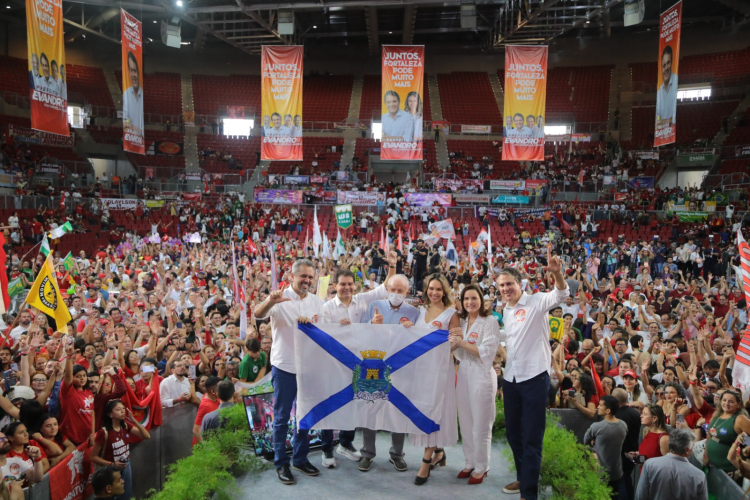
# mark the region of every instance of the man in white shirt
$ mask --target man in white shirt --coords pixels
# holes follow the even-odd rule
[[[143,92],[140,86],[140,70],[135,56],[132,52],[128,52],[128,66],[131,85],[123,94],[123,126],[126,132],[138,136],[143,136],[144,132],[143,99]]]
[[[17,342],[21,336],[27,333],[31,324],[32,319],[30,312],[23,310],[19,315],[19,323],[10,333],[11,337]]]
[[[661,66],[663,82],[657,93],[656,120],[656,129],[658,130],[663,127],[668,126],[675,123],[678,83],[678,76],[672,73],[673,51],[670,46],[666,46],[662,54],[661,61]]]
[[[178,404],[190,401],[191,397],[190,392],[190,382],[186,376],[188,370],[184,361],[176,360],[172,366],[172,375],[162,380],[159,387],[162,406],[168,408]]]
[[[343,325],[360,323],[370,304],[374,301],[387,298],[386,283],[396,272],[397,256],[396,252],[391,252],[388,258],[389,270],[384,283],[376,287],[371,291],[353,295],[355,284],[354,274],[348,270],[339,270],[335,276],[336,296],[323,305],[323,323],[337,323]],[[335,451],[353,461],[359,461],[361,456],[352,443],[356,431],[339,431],[339,444]],[[336,467],[336,461],[333,455],[333,430],[323,430],[321,435],[323,455],[323,467],[332,468]]]
[[[257,307],[254,313],[255,318],[261,320],[270,318],[270,322],[273,340],[271,353],[273,386],[275,398],[273,439],[274,445],[274,462],[279,480],[284,484],[294,484],[295,480],[290,470],[290,459],[286,454],[286,440],[291,410],[297,395],[294,334],[298,319],[307,318],[316,324],[323,313],[323,303],[317,295],[309,292],[315,278],[315,265],[311,260],[299,259],[292,266],[292,287],[272,292],[266,300]],[[294,429],[292,462],[295,469],[309,476],[318,476],[320,471],[310,463],[307,457],[309,449],[308,430]]]
[[[522,279],[519,272],[512,268],[501,269],[497,281],[499,290],[506,305],[503,312],[506,337],[507,363],[504,375],[504,400],[508,441],[514,455],[518,480],[505,486],[503,491],[507,493],[520,492],[522,498],[536,500],[538,492],[549,383],[549,368],[551,364],[550,334],[548,312],[554,306],[561,303],[571,294],[563,275],[561,258],[552,255],[548,247],[546,271],[551,272],[555,279],[555,289],[549,292],[529,295],[521,290]]]

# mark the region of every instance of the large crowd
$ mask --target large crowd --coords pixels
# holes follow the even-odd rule
[[[323,321],[388,323],[394,309],[414,307],[406,325],[438,321],[451,331],[452,361],[487,379],[487,393],[469,397],[460,367],[453,416],[460,415],[466,466],[460,476],[478,484],[489,469],[489,433],[494,415],[494,399],[503,397],[508,360],[503,335],[508,296],[502,294],[499,278],[512,269],[521,293],[534,296],[560,287],[549,268],[548,250],[557,256],[568,292],[564,302],[549,308],[550,351],[548,407],[576,409],[594,422],[626,422],[626,433],[593,426],[586,437],[623,500],[637,497],[629,478],[634,468],[671,452],[670,433],[687,428],[695,440],[707,439],[704,461],[738,479],[750,476],[750,450],[743,441],[750,432],[746,403],[731,385],[739,343],[747,322],[747,303],[733,267],[740,263],[733,235],[743,224],[730,207],[682,235],[677,220],[658,221],[641,213],[640,198],[632,197],[620,206],[548,205],[538,217],[546,230],[534,235],[529,230],[534,214],[499,211],[497,221],[516,227],[518,245],[491,245],[485,238],[471,251],[462,247],[454,258],[446,252],[445,240],[425,242],[419,235],[447,216],[445,207],[408,207],[403,194],[414,187],[383,184],[384,204],[355,214],[354,229],[345,233],[344,252],[335,257],[304,236],[313,220],[297,207],[253,204],[236,197],[186,205],[170,203],[159,209],[140,208],[139,219],[163,213],[179,217],[178,238],[163,238],[165,226],[154,223],[151,236],[119,230],[109,246],[73,257],[73,265],[50,244],[56,277],[73,320],[61,326],[34,309],[14,302],[4,319],[7,327],[0,353],[4,384],[0,401],[0,428],[8,443],[0,447],[0,463],[13,495],[21,485],[34,483],[86,440],[94,447],[96,466],[116,468],[125,483],[119,499],[131,498],[129,445],[150,437],[149,428],[160,423],[157,417],[141,425],[143,406],[196,405],[199,416],[184,438],[201,442],[206,421],[219,426],[214,411],[236,399],[235,382],[255,382],[272,372],[276,381],[289,374],[289,340],[284,320],[317,316]],[[19,255],[18,244],[41,241],[44,233],[68,221],[83,232],[86,218],[109,220],[108,208],[94,204],[61,210],[41,210],[33,221],[11,216],[6,232],[9,280],[18,279],[29,290],[45,260],[43,255]],[[673,223],[673,239],[596,239],[596,221],[612,211],[624,228]],[[414,483],[424,484],[434,466],[445,462],[443,447],[456,443],[458,429],[448,426],[446,432],[431,439],[409,438],[426,450]],[[336,451],[368,471],[375,457],[374,436],[365,432],[361,451],[343,431]],[[323,302],[308,304],[306,314],[277,316],[285,298],[317,297],[319,277],[332,276]],[[232,270],[232,247],[245,288],[246,309],[239,307]],[[406,469],[402,437],[395,436],[390,460],[398,471]],[[656,193],[666,199],[698,199],[706,194],[697,188]],[[282,482],[294,482],[286,454],[277,449],[276,462]],[[291,464],[306,475],[318,473],[297,448]],[[323,466],[336,466],[333,449],[324,438]],[[387,249],[364,236],[382,231],[388,235]],[[480,209],[477,216],[488,226],[495,212]],[[381,302],[379,313],[362,314],[374,300]],[[247,332],[240,333],[242,313],[249,317]],[[456,234],[462,234],[466,220],[455,220]],[[686,442],[684,434],[676,434],[677,448]],[[505,486],[511,492],[520,490],[520,482]],[[472,327],[479,336],[467,343]],[[199,232],[200,243],[189,236]]]

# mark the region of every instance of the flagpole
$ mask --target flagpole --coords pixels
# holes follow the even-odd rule
[[[43,241],[42,239],[41,241],[33,246],[20,260],[21,261],[23,261],[26,257],[28,255],[38,246],[40,246]]]

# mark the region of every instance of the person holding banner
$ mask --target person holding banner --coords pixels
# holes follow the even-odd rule
[[[504,268],[498,272],[497,284],[506,305],[503,312],[506,337],[507,363],[504,373],[503,393],[508,441],[513,453],[517,472],[517,481],[506,485],[502,490],[507,493],[521,493],[521,498],[528,500],[537,500],[549,383],[549,368],[551,364],[550,333],[547,312],[556,305],[562,303],[571,294],[562,271],[562,260],[552,254],[548,245],[546,271],[551,273],[555,280],[555,289],[549,292],[530,295],[521,290],[522,277],[516,268]]]
[[[140,71],[136,57],[132,51],[129,51],[127,56],[128,68],[131,85],[123,94],[123,126],[126,132],[136,135],[142,136],[144,129],[143,104],[143,92],[140,86]]]
[[[410,435],[410,443],[417,446],[423,446],[425,450],[420,469],[414,481],[415,485],[422,485],[427,482],[431,470],[438,466],[446,466],[446,456],[443,448],[455,444],[458,440],[458,432],[456,399],[455,370],[453,360],[453,356],[449,354],[444,367],[449,373],[446,382],[440,430],[426,435]],[[462,337],[459,317],[453,307],[453,301],[449,284],[445,277],[440,274],[433,274],[426,278],[426,283],[424,289],[425,305],[421,307],[419,317],[414,325],[435,329],[450,330],[451,352],[457,349],[458,345],[454,340]],[[414,326],[411,322],[406,321],[404,327]]]
[[[337,271],[334,277],[336,290],[336,296],[323,305],[323,323],[334,323],[345,325],[360,323],[369,306],[373,301],[385,299],[389,296],[386,287],[388,282],[395,274],[398,255],[394,252],[390,252],[388,259],[389,270],[384,283],[378,286],[371,291],[353,295],[355,284],[355,275],[351,271],[343,269]],[[339,431],[339,444],[335,451],[353,461],[359,461],[361,456],[352,443],[356,431]],[[336,468],[336,460],[333,454],[333,430],[323,430],[321,434],[323,455],[322,465],[327,468]]]
[[[399,109],[400,103],[400,96],[393,90],[385,91],[384,100],[388,112],[382,115],[382,141],[400,141],[409,142],[413,140],[414,122],[413,117],[406,111]]]
[[[274,423],[273,432],[274,462],[279,480],[284,484],[295,484],[295,480],[290,470],[290,459],[286,453],[286,440],[291,410],[297,395],[294,337],[294,332],[299,318],[308,318],[315,324],[322,313],[323,303],[317,295],[309,292],[315,277],[315,264],[306,258],[295,261],[292,267],[293,286],[271,292],[266,300],[257,306],[254,312],[254,319],[259,320],[270,319],[273,342],[271,355],[272,369],[272,380],[274,391]],[[317,476],[321,472],[309,462],[307,456],[309,449],[308,430],[294,430],[292,463],[295,470],[309,476]]]

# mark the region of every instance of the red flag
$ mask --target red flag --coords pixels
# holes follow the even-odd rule
[[[401,229],[399,229],[398,246],[398,250],[403,253],[403,248],[402,233]]]
[[[600,398],[606,394],[601,383],[600,377],[596,371],[594,363],[592,358],[589,358],[590,363],[591,367],[592,376],[597,392],[597,393]]]
[[[257,254],[258,252],[257,248],[253,241],[249,237],[248,242],[248,252],[250,253]]]
[[[139,399],[127,381],[123,369],[117,372],[125,384],[127,389],[126,394],[121,398],[126,407],[132,411],[134,417],[149,431],[153,426],[158,426],[162,425],[162,409],[160,397],[159,387],[161,379],[157,374],[154,374],[154,379],[150,393],[146,395],[144,399]]]
[[[52,467],[49,471],[49,478],[50,500],[82,500],[90,497],[93,493],[90,484],[90,477],[93,471],[90,455],[92,448],[89,447],[88,442],[84,442],[76,448],[73,452],[60,462],[58,467]]]
[[[60,206],[63,211],[65,208],[65,193],[64,191],[61,193]]]
[[[2,289],[2,299],[3,303],[0,313],[5,312],[10,306],[10,298],[8,292],[8,279],[6,266],[7,256],[4,247],[6,241],[1,230],[0,232],[0,286]]]

